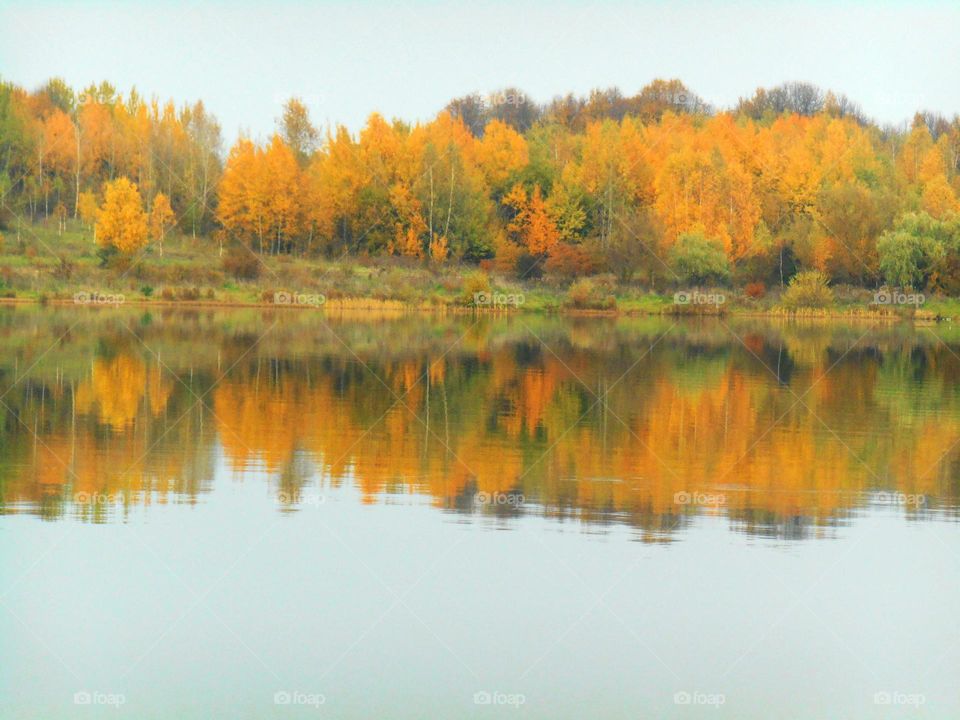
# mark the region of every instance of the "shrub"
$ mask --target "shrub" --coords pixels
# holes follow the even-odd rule
[[[752,299],[761,299],[766,293],[766,287],[764,283],[758,281],[749,283],[744,287],[744,291],[747,296]]]
[[[224,255],[222,259],[222,266],[225,272],[239,280],[253,280],[258,278],[262,271],[262,265],[260,260],[253,251],[241,245],[233,245]]]
[[[100,267],[109,267],[118,254],[118,251],[112,246],[99,246],[96,252],[99,262]]]
[[[501,236],[497,238],[495,244],[496,250],[495,255],[492,261],[493,269],[502,274],[512,274],[516,273],[518,260],[523,251],[521,247]]]
[[[826,275],[819,271],[805,271],[797,274],[792,278],[782,297],[782,303],[787,309],[808,308],[822,308],[831,305],[834,300],[833,292],[829,287]]]
[[[567,305],[579,309],[612,309],[616,307],[616,300],[614,296],[606,292],[604,287],[590,278],[581,278],[572,284],[567,293]]]
[[[516,264],[516,275],[519,279],[528,280],[540,279],[543,274],[543,256],[522,252],[517,259]]]
[[[669,253],[670,266],[682,281],[696,285],[715,284],[726,284],[730,275],[730,267],[722,245],[717,241],[707,238],[701,231],[681,235]]]
[[[54,277],[59,280],[66,281],[70,280],[76,269],[75,264],[65,258],[60,258],[59,264],[54,268],[53,273]]]
[[[469,305],[475,304],[475,296],[479,293],[491,293],[491,288],[489,276],[484,272],[480,271],[468,275],[464,280],[461,293],[461,303]]]
[[[547,273],[566,279],[589,275],[595,272],[597,268],[595,260],[589,252],[580,245],[564,243],[559,243],[551,250],[548,258],[544,264],[544,268]]]
[[[154,291],[154,288],[148,285],[146,285],[139,288],[144,297],[148,298],[152,296]]]

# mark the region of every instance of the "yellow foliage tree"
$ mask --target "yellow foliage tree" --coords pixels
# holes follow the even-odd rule
[[[518,172],[529,163],[527,142],[524,137],[507,124],[499,120],[494,120],[487,125],[482,139],[476,147],[477,160],[489,186],[494,189],[500,188],[514,173]]]
[[[148,239],[147,216],[144,210],[137,186],[124,176],[104,185],[104,205],[97,211],[96,228],[97,243],[102,247],[111,247],[124,254],[134,253],[147,245]]]
[[[150,227],[151,235],[158,243],[160,256],[163,257],[163,242],[167,229],[173,224],[175,217],[168,198],[164,193],[158,193],[154,198],[150,216]]]
[[[91,228],[95,225],[98,208],[98,203],[95,195],[90,192],[83,192],[79,194],[78,205],[78,213],[81,220],[87,227]]]
[[[948,214],[960,210],[960,205],[954,192],[945,176],[941,174],[934,177],[925,184],[922,196],[922,205],[924,210],[937,219],[942,219]]]
[[[514,209],[515,215],[507,227],[508,233],[532,255],[542,255],[548,253],[559,241],[559,234],[546,202],[543,198],[539,185],[535,186],[529,197],[523,187],[517,183],[504,198],[503,203]]]

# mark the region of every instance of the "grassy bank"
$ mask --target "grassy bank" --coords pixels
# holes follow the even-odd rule
[[[457,263],[432,268],[415,261],[390,257],[346,257],[338,259],[285,256],[249,257],[239,272],[211,238],[183,236],[167,237],[162,254],[156,244],[131,261],[114,259],[104,265],[89,229],[70,222],[64,233],[39,224],[6,230],[0,248],[0,298],[4,302],[90,303],[97,304],[125,303],[246,306],[273,305],[343,309],[425,310],[451,312],[477,311],[641,315],[709,315],[726,314],[933,320],[960,318],[960,299],[930,296],[919,306],[876,305],[874,289],[834,287],[832,302],[825,307],[786,309],[781,301],[781,287],[750,295],[737,288],[680,289],[671,287],[654,290],[619,282],[610,274],[571,281],[552,279],[525,281]]]

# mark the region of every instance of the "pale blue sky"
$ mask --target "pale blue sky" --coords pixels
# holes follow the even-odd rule
[[[409,120],[428,119],[453,96],[516,84],[539,102],[558,94],[616,85],[630,95],[654,77],[679,77],[713,105],[728,106],[757,87],[801,79],[845,92],[880,122],[903,122],[921,107],[952,115],[960,111],[960,2],[563,2],[520,0],[487,3],[393,2],[232,2],[191,4],[176,2],[20,2],[0,0],[0,75],[31,88],[57,74],[76,86],[107,78],[125,92],[134,83],[142,93],[184,101],[202,98],[223,123],[225,139],[230,143],[241,128],[263,138],[272,130],[282,102],[291,93],[304,97],[317,123],[342,122],[356,130],[372,110]]]

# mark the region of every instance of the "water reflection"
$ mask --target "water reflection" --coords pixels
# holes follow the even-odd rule
[[[281,511],[297,511],[310,499],[350,484],[367,504],[409,493],[428,499],[440,510],[504,521],[528,513],[597,526],[616,522],[636,527],[644,540],[668,540],[699,514],[721,515],[739,532],[795,539],[823,536],[854,515],[887,509],[914,519],[957,515],[960,425],[959,360],[953,329],[710,320],[677,324],[662,319],[570,319],[531,317],[326,317],[310,313],[210,312],[4,308],[0,313],[0,512],[121,521],[132,506],[203,501],[220,466],[245,482],[267,483]]]

